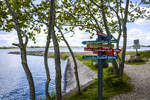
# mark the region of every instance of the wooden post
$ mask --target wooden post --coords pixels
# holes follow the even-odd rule
[[[98,100],[102,100],[102,89],[103,91],[102,84],[102,77],[103,72],[102,68],[103,70],[102,65],[102,60],[100,59],[98,59]],[[102,52],[100,50],[98,53],[98,56],[102,56]],[[98,40],[101,40],[100,36],[98,34]]]

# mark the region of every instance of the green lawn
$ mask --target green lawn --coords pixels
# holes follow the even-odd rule
[[[125,62],[125,64],[134,65],[140,65],[147,64],[145,63],[149,60],[147,59],[150,59],[150,50],[146,51],[139,51],[138,53],[141,57],[143,60],[144,61],[136,62]],[[126,52],[126,55],[136,55],[136,52]],[[119,55],[121,58],[121,53]]]
[[[143,58],[149,59],[150,57],[150,50],[146,51],[139,51],[138,54],[141,54],[139,55]],[[126,55],[136,55],[136,52],[127,52]]]
[[[108,67],[110,68],[104,68],[103,71],[103,99],[106,100],[109,98],[119,94],[124,93],[131,91],[131,86],[128,82],[130,79],[125,73],[122,78],[115,77],[112,73],[112,67]],[[98,85],[98,81],[96,78],[93,83],[87,88],[84,90],[83,90],[81,95],[80,96],[77,92],[66,98],[64,99],[67,100],[96,100],[98,99],[97,92]],[[96,67],[93,65],[92,64],[92,60],[86,60],[82,59],[82,53],[80,56],[76,56],[78,59],[86,65],[90,67],[93,70],[97,72],[98,72]]]

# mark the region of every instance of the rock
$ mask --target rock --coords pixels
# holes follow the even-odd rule
[[[144,60],[140,57],[142,56],[129,55],[127,55],[125,60],[128,62],[137,62],[142,61]]]
[[[80,82],[81,88],[87,86],[87,83],[89,86],[89,82],[90,84],[92,80],[93,82],[93,79],[97,78],[97,74],[96,72],[92,70],[77,59],[76,59],[78,67],[78,73]],[[67,63],[65,74],[65,88],[64,86],[65,93],[67,93],[73,91],[75,88],[76,90],[76,81],[74,71],[74,63],[72,57],[69,57]]]
[[[140,62],[138,61],[143,61],[141,57],[139,56],[135,56],[135,61]]]

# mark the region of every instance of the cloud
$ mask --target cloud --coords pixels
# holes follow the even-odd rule
[[[136,28],[129,30],[128,33],[128,45],[133,45],[133,41],[136,39],[139,39],[141,45],[142,44],[143,46],[143,44],[146,45],[150,45],[149,41],[150,39],[150,31],[144,32],[144,31],[140,29],[134,29]]]
[[[148,20],[140,18],[141,19],[137,19],[135,22],[135,24],[140,25],[146,25],[150,24],[150,20]]]
[[[9,33],[7,34],[0,34],[0,46],[12,46],[12,43],[17,43],[18,42],[17,35],[14,35],[14,32],[13,34]]]
[[[127,40],[127,45],[130,46],[128,45],[133,45],[133,40],[138,39],[140,40],[140,44],[149,45],[150,45],[149,41],[150,39],[150,30],[145,30],[141,28],[132,28],[128,30],[127,37],[128,35]],[[96,40],[97,36],[95,35],[93,39],[90,39],[90,34],[88,32],[82,31],[81,31],[77,28],[75,29],[75,33],[72,38],[71,36],[72,34],[73,33],[69,33],[65,34],[65,37],[71,46],[83,46],[82,41],[92,40]],[[15,31],[5,34],[0,34],[0,46],[13,46],[10,44],[14,43],[18,43],[18,39],[17,35]],[[40,34],[36,34],[36,44],[31,40],[29,41],[28,46],[45,46],[46,42],[46,38],[47,34],[43,33],[45,32],[43,30]],[[122,47],[123,39],[123,38],[121,38],[120,44]],[[65,46],[66,44],[63,42],[60,43],[61,46]],[[117,34],[112,34],[116,37],[117,37]],[[52,43],[51,44],[52,46]]]

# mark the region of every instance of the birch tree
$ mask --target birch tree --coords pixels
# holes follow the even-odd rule
[[[29,37],[30,39],[35,40],[32,28],[28,26],[32,26],[29,20],[30,19],[32,19],[32,16],[30,16],[29,11],[30,7],[31,7],[29,2],[24,1],[12,0],[2,0],[4,1],[0,1],[1,6],[0,7],[0,24],[1,22],[0,26],[3,31],[9,32],[13,30],[16,30],[18,38],[19,43],[13,43],[13,45],[18,46],[20,50],[21,54],[21,62],[27,78],[29,86],[30,94],[30,98],[31,100],[35,100],[35,90],[34,83],[32,75],[28,66],[27,60],[26,49],[28,42]],[[29,32],[28,29],[31,28],[31,29]],[[36,31],[36,28],[35,29]]]
[[[116,39],[118,40],[117,47],[118,49],[121,36],[123,36],[123,46],[122,55],[121,59],[120,56],[118,62],[114,61],[113,62],[114,70],[115,68],[114,73],[117,75],[122,76],[123,71],[124,67],[124,62],[125,58],[127,35],[126,23],[134,22],[135,20],[139,18],[143,18],[143,16],[147,17],[145,13],[146,11],[146,9],[140,7],[141,2],[137,3],[134,3],[134,2],[130,0],[131,1],[126,0],[125,2],[121,0],[98,0],[92,0],[88,1],[84,0],[75,0],[77,1],[69,0],[64,0],[64,2],[67,1],[65,5],[70,5],[65,8],[67,8],[72,12],[67,12],[68,15],[72,15],[71,19],[72,23],[68,23],[68,26],[72,26],[79,27],[80,30],[84,30],[87,32],[91,33],[91,35],[90,37],[94,36],[95,32],[93,31],[98,30],[103,31],[107,33],[109,35],[114,33],[118,33],[118,35]]]

